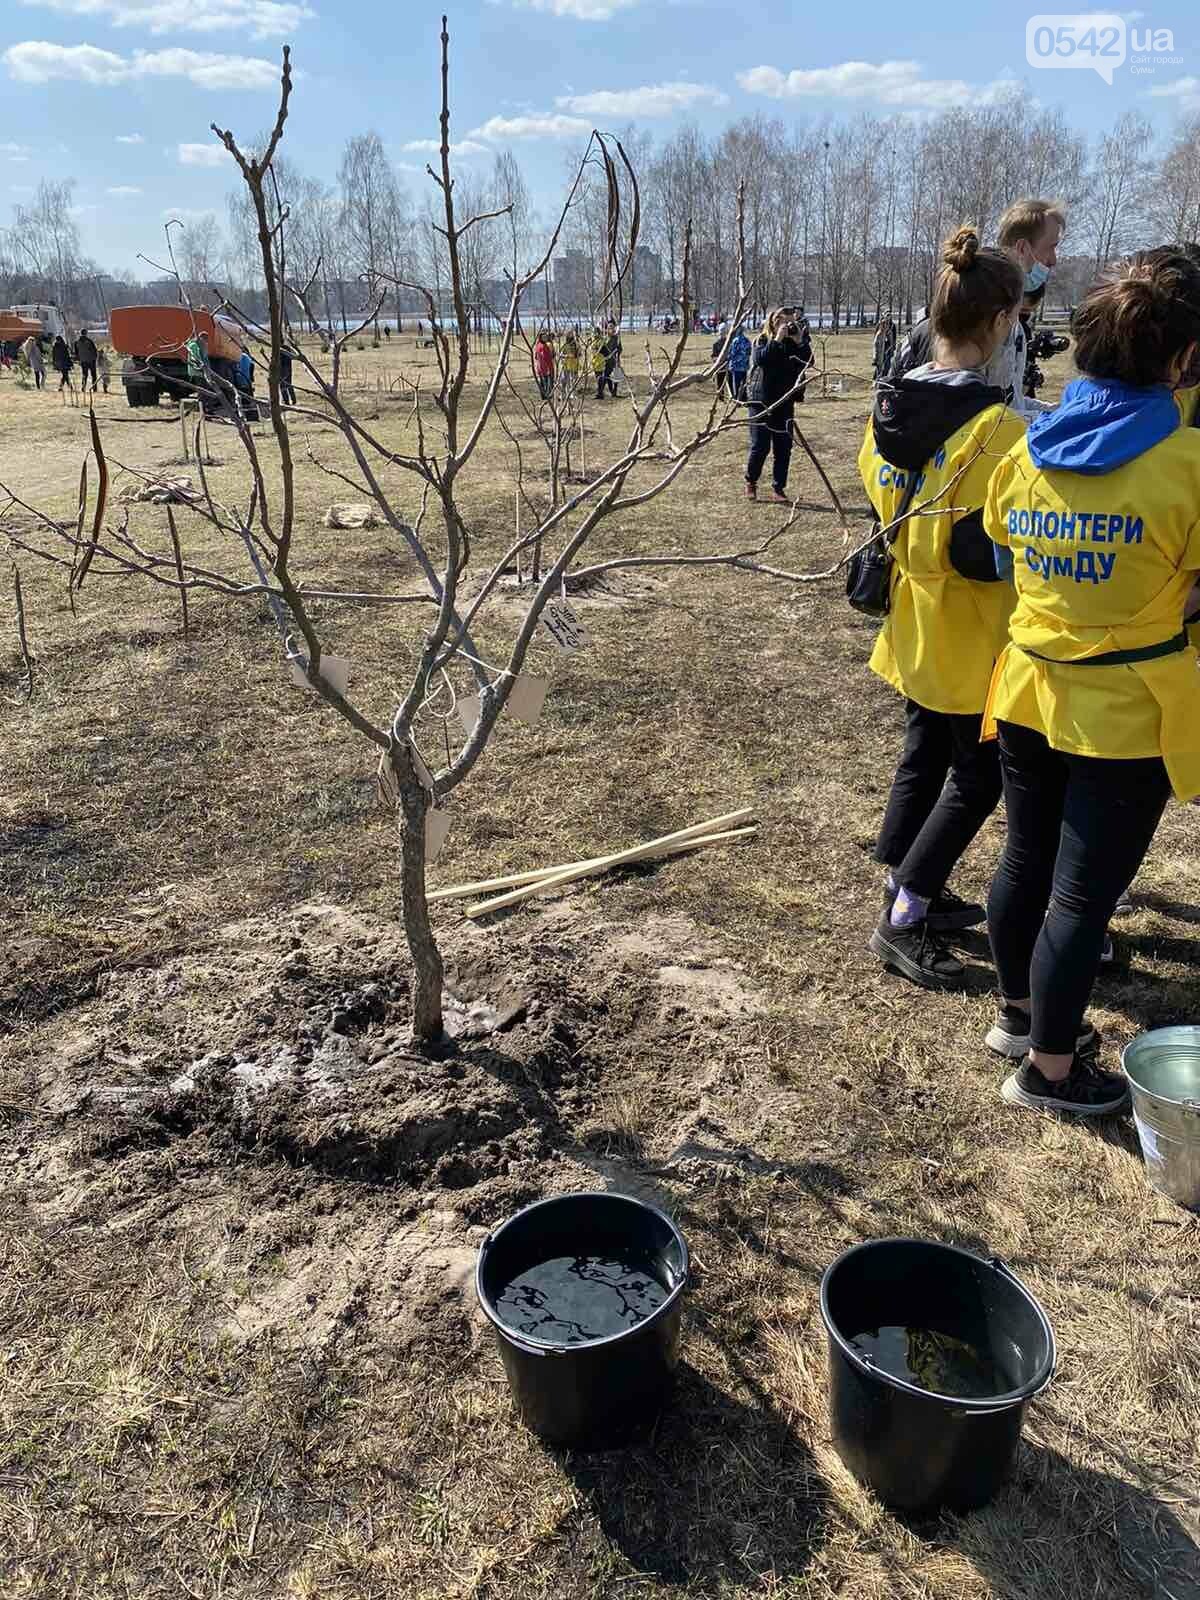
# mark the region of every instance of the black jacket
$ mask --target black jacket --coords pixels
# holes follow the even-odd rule
[[[922,318],[915,323],[897,349],[888,372],[888,377],[894,380],[902,378],[910,371],[929,362],[932,357],[932,337],[931,324],[928,318]]]
[[[53,367],[61,372],[68,372],[73,363],[70,351],[65,341],[61,336],[57,336],[52,347],[51,360]]]
[[[761,335],[753,346],[747,396],[751,403],[770,406],[793,390],[812,357],[811,343],[806,336],[799,341],[788,338],[769,340]],[[794,403],[794,398],[778,405],[772,415],[789,415]]]
[[[894,467],[918,473],[942,445],[967,423],[987,408],[1006,402],[1001,389],[988,386],[972,373],[948,372],[938,379],[914,380],[904,377],[883,380],[877,388],[872,418],[872,432],[879,454]],[[982,508],[976,508],[953,524],[949,554],[951,564],[961,576],[980,582],[999,582],[994,556],[995,547],[983,527]]]
[[[77,340],[75,346],[75,357],[81,364],[94,365],[97,359],[97,348],[93,340],[88,335],[81,335]]]

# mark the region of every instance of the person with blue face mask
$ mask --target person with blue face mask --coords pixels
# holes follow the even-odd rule
[[[1060,203],[1036,198],[1019,199],[1002,214],[997,227],[997,246],[1020,268],[1025,292],[1031,292],[1045,285],[1057,260],[1057,248],[1066,227],[1065,213]],[[989,386],[1001,388],[1009,405],[1028,420],[1052,407],[1022,393],[1027,352],[1025,331],[1018,320],[1009,339],[994,352],[986,367],[985,380]],[[916,323],[899,349],[888,376],[894,380],[931,360],[932,335],[927,317]]]

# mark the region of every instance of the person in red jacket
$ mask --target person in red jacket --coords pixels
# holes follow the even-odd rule
[[[550,335],[543,329],[539,334],[533,350],[533,363],[535,376],[542,399],[550,399],[553,390],[555,370],[555,357],[553,345]]]

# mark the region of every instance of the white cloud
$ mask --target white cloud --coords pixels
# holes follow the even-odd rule
[[[619,11],[630,9],[639,4],[641,0],[513,0],[517,6],[583,21],[607,21]]]
[[[927,79],[920,64],[914,61],[886,61],[878,64],[851,60],[831,67],[783,72],[773,66],[760,66],[738,74],[737,81],[746,92],[776,99],[816,97],[855,100],[870,98],[877,104],[898,108],[913,108],[935,111],[977,102],[983,90],[962,80]]]
[[[0,57],[13,79],[38,85],[55,80],[76,81],[98,86],[112,86],[152,78],[182,78],[207,89],[260,89],[275,86],[281,71],[276,63],[262,58],[204,53],[178,48],[149,52],[137,49],[130,58],[89,45],[63,46],[43,41],[25,41],[9,47]]]
[[[164,222],[177,221],[185,224],[198,222],[213,216],[211,209],[207,210],[182,207],[164,208],[160,214],[161,218]]]
[[[140,187],[127,185],[118,185],[106,189],[106,195],[115,198],[128,198],[142,195],[143,191]]]
[[[556,97],[555,105],[562,110],[588,116],[637,118],[642,117],[661,117],[705,103],[717,106],[728,105],[728,96],[714,87],[703,84],[676,81],[626,90],[602,91]]]
[[[168,32],[217,32],[228,35],[244,30],[256,39],[291,33],[302,21],[314,17],[316,13],[302,0],[21,0],[26,7],[38,7],[66,15],[102,18],[116,28],[136,26],[156,35]]]
[[[30,152],[29,147],[10,141],[0,143],[0,155],[12,159],[22,160],[27,158]]]
[[[1184,110],[1200,109],[1200,77],[1186,76],[1175,80],[1168,84],[1152,87],[1149,92],[1152,97],[1166,99],[1178,100]]]
[[[591,133],[591,124],[578,118],[560,114],[543,113],[507,118],[495,116],[469,134],[469,138],[503,142],[510,140],[541,138],[568,138]]]
[[[223,146],[215,143],[182,143],[177,146],[177,159],[181,165],[210,168],[218,168],[232,161],[232,156]]]
[[[451,157],[464,158],[491,153],[488,147],[472,139],[465,139],[457,143],[450,143],[449,150]],[[400,147],[404,152],[436,154],[440,152],[440,141],[432,139],[418,139],[406,142]]]
[[[115,142],[125,145],[139,145],[145,142],[144,137],[139,133],[117,136]]]

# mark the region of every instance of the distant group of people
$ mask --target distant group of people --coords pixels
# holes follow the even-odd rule
[[[94,394],[99,387],[106,394],[109,390],[111,367],[107,348],[97,345],[87,328],[83,328],[72,343],[60,333],[50,343],[49,365],[59,374],[59,392],[73,387],[72,373],[77,364],[80,370],[82,391],[87,392],[89,383]],[[29,375],[38,391],[45,387],[47,363],[43,347],[46,341],[44,336],[29,335],[17,347],[16,358],[19,370]]]
[[[532,350],[533,372],[540,398],[547,401],[553,396],[556,381],[569,391],[576,388],[585,365],[596,379],[596,399],[602,399],[607,393],[616,399],[623,374],[621,367],[622,343],[616,321],[611,318],[604,326],[595,328],[585,337],[577,324],[564,334],[558,346],[552,330],[540,328]]]
[[[187,381],[198,389],[219,393],[219,385],[213,382],[215,376],[228,378],[241,401],[250,402],[254,396],[256,365],[247,347],[243,344],[237,363],[222,363],[222,367],[231,370],[218,372],[210,358],[208,331],[197,328],[184,344]],[[296,405],[296,394],[293,381],[294,371],[294,351],[286,344],[281,346],[279,354],[279,383],[281,403],[290,407]]]
[[[967,226],[947,241],[930,308],[883,370],[888,330],[876,336],[877,390],[859,459],[862,480],[889,542],[886,613],[871,659],[871,668],[905,698],[906,736],[874,853],[886,874],[871,948],[887,967],[928,988],[955,988],[966,976],[946,937],[986,921],[1001,999],[985,1043],[1013,1065],[1001,1093],[1010,1104],[1096,1117],[1128,1105],[1127,1080],[1098,1064],[1100,1040],[1085,1011],[1109,941],[1108,925],[1142,863],[1168,800],[1200,797],[1200,428],[1200,247],[1166,247],[1139,253],[1096,284],[1073,314],[1074,357],[1081,376],[1052,408],[1024,394],[1028,299],[1044,290],[1067,219],[1059,205],[1031,198],[1009,207],[990,248]],[[947,886],[957,863],[1004,794],[1008,833],[985,906],[964,901]]]

